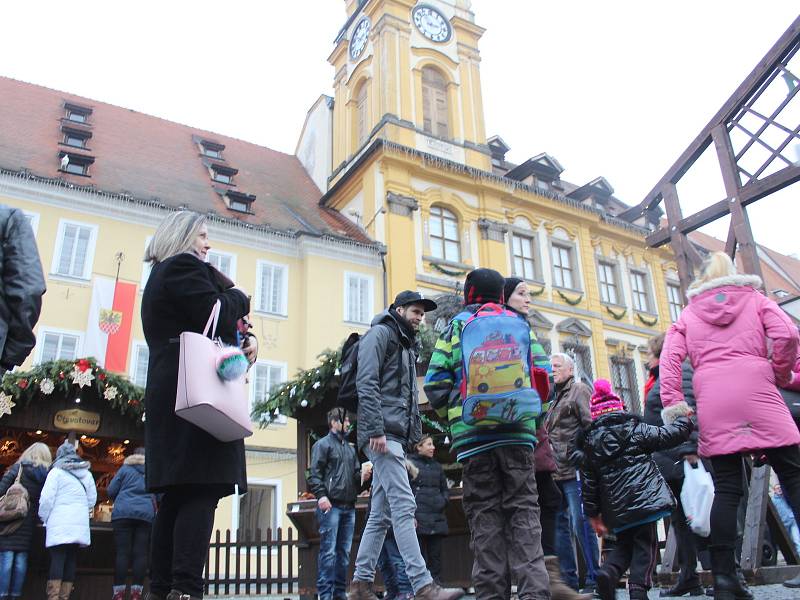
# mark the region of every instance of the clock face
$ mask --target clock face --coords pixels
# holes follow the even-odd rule
[[[367,17],[363,17],[359,22],[353,31],[350,43],[350,55],[353,60],[357,59],[363,52],[367,44],[369,31],[370,31],[370,22]]]
[[[438,10],[431,6],[425,5],[417,5],[413,10],[412,15],[414,23],[419,31],[427,38],[435,42],[445,42],[449,40],[451,35],[451,30],[450,25],[446,18]]]

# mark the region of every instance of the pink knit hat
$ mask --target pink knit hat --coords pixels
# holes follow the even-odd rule
[[[594,393],[591,397],[590,406],[591,417],[594,421],[601,416],[613,412],[621,412],[625,410],[624,402],[616,395],[612,391],[610,381],[603,379],[599,379],[594,382]]]

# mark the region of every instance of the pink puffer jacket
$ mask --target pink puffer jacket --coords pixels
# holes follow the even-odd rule
[[[706,457],[800,444],[800,433],[776,387],[790,384],[798,350],[798,331],[787,315],[772,301],[759,292],[760,278],[750,275],[736,275],[713,280],[689,292],[689,304],[668,331],[660,360],[661,398],[665,409],[661,416],[666,420],[671,407],[684,401],[681,385],[681,365],[687,354],[695,371],[692,382],[696,398],[699,429],[699,454]],[[771,341],[772,355],[768,359],[768,345]]]

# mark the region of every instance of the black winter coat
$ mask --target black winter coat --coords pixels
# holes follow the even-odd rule
[[[39,319],[42,303],[42,296],[46,290],[45,281],[33,231],[21,210],[0,205],[0,377],[3,372],[23,363],[35,345],[36,340],[33,329]]]
[[[434,459],[417,454],[413,454],[407,458],[418,470],[417,476],[411,480],[411,487],[415,497],[417,507],[415,515],[418,535],[448,535],[448,525],[444,510],[449,498],[447,483],[442,466]]]
[[[40,521],[38,516],[40,495],[48,473],[48,468],[44,466],[34,466],[30,463],[23,463],[23,471],[20,481],[27,491],[29,496],[29,509],[21,526],[16,531],[4,536],[0,536],[0,551],[29,552],[35,527]],[[0,482],[0,496],[4,495],[8,489],[14,482],[21,463],[15,463],[9,467]]]
[[[665,480],[670,481],[682,481],[684,477],[682,462],[683,457],[688,454],[697,454],[698,431],[695,429],[688,440],[677,447],[653,454],[653,458],[658,466]],[[650,372],[655,375],[656,379],[645,400],[645,405],[643,417],[643,421],[649,425],[660,426],[664,425],[661,413],[663,407],[660,395],[660,386],[659,369],[657,365]],[[682,389],[686,401],[692,409],[696,409],[696,402],[692,385],[693,369],[687,360],[682,366]]]
[[[335,505],[354,506],[360,485],[360,464],[356,451],[347,441],[345,437],[331,431],[328,435],[317,441],[312,448],[312,458],[308,480],[309,490],[318,499],[326,497]]]
[[[142,299],[142,323],[149,350],[148,376],[145,397],[146,476],[149,492],[162,492],[175,485],[198,484],[215,486],[223,496],[233,493],[236,484],[243,493],[247,488],[244,441],[222,442],[174,413],[176,395],[180,345],[177,341],[182,331],[202,332],[215,302],[220,299],[221,305],[217,334],[225,343],[236,344],[236,321],[249,313],[249,298],[237,289],[225,289],[214,268],[192,254],[184,253],[169,258],[153,266]]]
[[[399,442],[405,447],[409,447],[421,440],[421,423],[417,401],[418,394],[415,363],[417,358],[414,343],[415,333],[409,324],[393,310],[389,309],[378,315],[372,321],[370,330],[360,339],[358,350],[358,365],[356,384],[359,401],[357,425],[358,448],[365,448],[370,438],[385,435],[387,439]]]
[[[672,425],[657,427],[643,423],[637,415],[621,412],[600,416],[577,440],[577,449],[572,458],[581,466],[582,491],[585,513],[590,517],[601,515],[607,528],[616,532],[669,515],[675,507],[675,499],[651,456],[653,452],[673,447],[688,439],[694,424],[687,418],[679,417]]]

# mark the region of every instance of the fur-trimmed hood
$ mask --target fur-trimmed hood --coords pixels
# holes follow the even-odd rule
[[[145,455],[141,454],[132,454],[124,459],[123,465],[145,465]]]
[[[694,412],[688,403],[684,401],[682,401],[665,408],[661,412],[661,417],[665,425],[670,425],[678,418],[684,416],[688,416]]]
[[[735,275],[717,278],[708,281],[696,287],[690,287],[686,294],[689,299],[709,290],[726,286],[748,286],[758,290],[762,285],[762,279],[756,275],[742,274]]]

